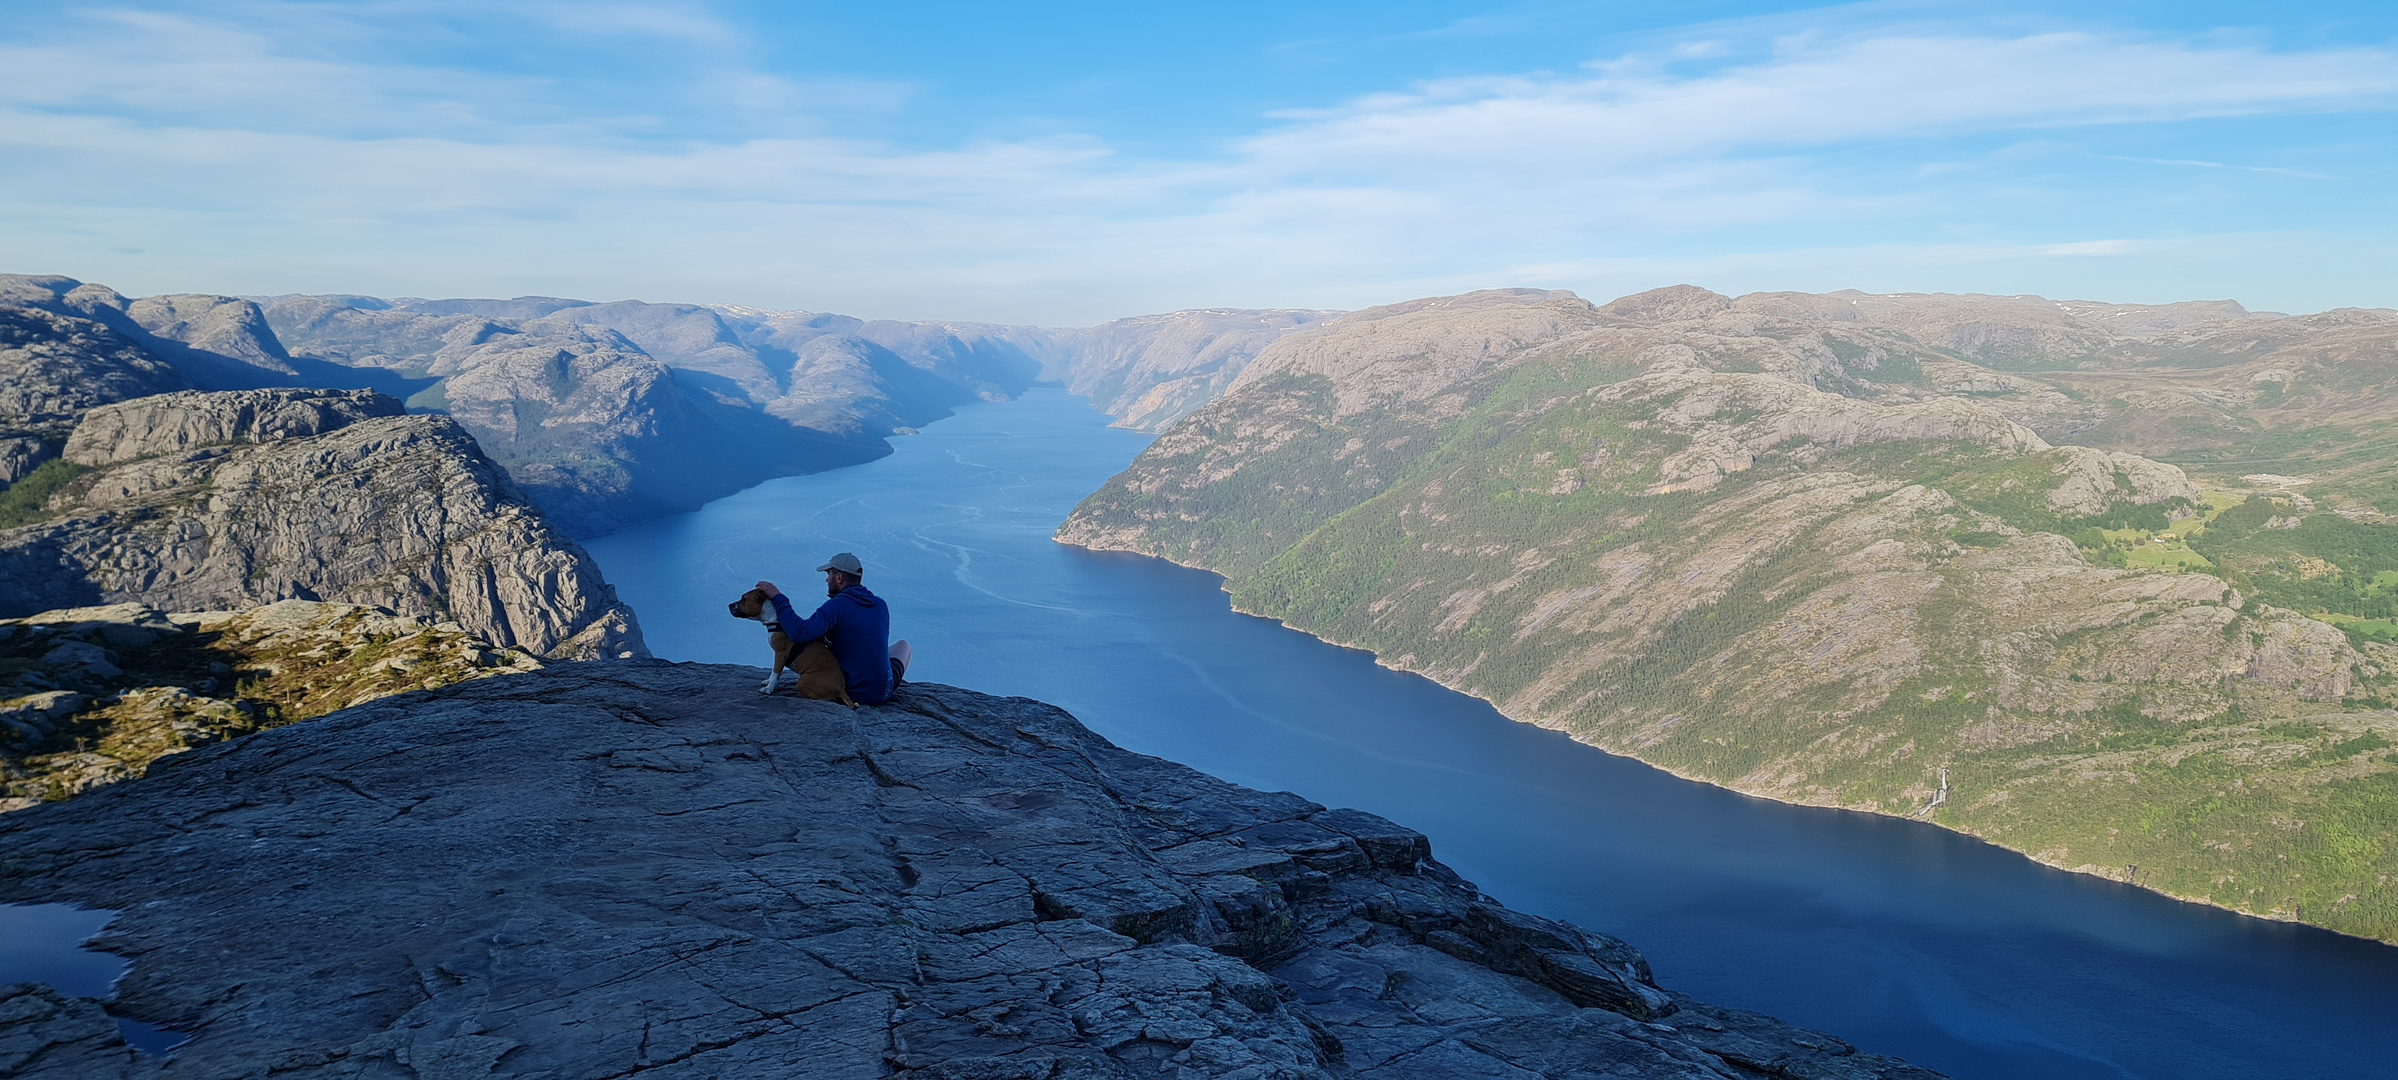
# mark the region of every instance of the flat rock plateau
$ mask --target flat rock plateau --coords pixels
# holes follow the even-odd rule
[[[562,665],[388,698],[162,759],[145,777],[0,817],[0,902],[74,904],[120,912],[92,947],[129,958],[132,967],[106,1005],[25,984],[0,989],[0,1075],[40,1080],[166,1076],[917,1077],[1927,1077],[1934,1074],[1756,1015],[1708,1006],[1658,988],[1637,952],[1615,939],[1506,909],[1434,860],[1424,837],[1375,816],[1240,787],[1111,745],[1053,706],[923,683],[865,710],[757,694],[755,669],[636,660]],[[110,1014],[191,1035],[169,1059],[130,1050]]]

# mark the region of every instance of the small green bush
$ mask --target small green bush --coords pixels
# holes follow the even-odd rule
[[[43,464],[4,490],[0,490],[0,528],[13,527],[38,521],[47,516],[45,508],[51,497],[69,486],[86,469],[59,459],[54,459]]]

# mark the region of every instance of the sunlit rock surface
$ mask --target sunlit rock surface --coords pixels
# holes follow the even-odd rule
[[[1238,787],[1107,743],[1052,705],[932,685],[907,686],[890,706],[859,709],[756,694],[753,669],[644,662],[565,666],[392,698],[172,758],[140,780],[0,818],[0,902],[69,902],[123,912],[94,945],[133,960],[111,1011],[193,1036],[169,1064],[124,1049],[100,1009],[36,989],[0,990],[0,1069],[20,1078],[215,1075],[1010,1077],[1930,1077],[1821,1035],[1664,993],[1624,942],[1508,910],[1432,860],[1424,837],[1374,816]]]
[[[67,453],[90,470],[48,500],[41,520],[0,531],[0,616],[19,616],[56,608],[130,602],[183,612],[243,608],[289,599],[349,602],[455,622],[495,643],[558,659],[646,655],[636,622],[586,553],[549,522],[455,422],[446,417],[402,415],[396,400],[365,392],[264,390],[166,395],[104,406],[83,417]]]

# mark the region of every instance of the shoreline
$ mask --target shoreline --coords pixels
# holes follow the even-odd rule
[[[1555,732],[1595,751],[1635,762],[1681,780],[1779,804],[1866,814],[1879,818],[1922,823],[2015,854],[2043,867],[2120,884],[2175,901],[2266,922],[2305,927],[2345,938],[2398,948],[2398,941],[2354,934],[2299,918],[2252,912],[2150,886],[2087,867],[2067,866],[1972,831],[1923,817],[1892,814],[1871,808],[1781,798],[1746,790],[1704,777],[1691,775],[1632,753],[1591,742],[1572,730],[1518,717],[1480,694],[1452,685],[1432,674],[1395,663],[1373,649],[1327,637],[1311,629],[1276,617],[1244,609],[1234,601],[1223,574],[1212,569],[1126,546],[1092,545],[1052,535],[1051,542],[1088,551],[1139,555],[1216,576],[1230,611],[1243,616],[1269,621],[1328,645],[1364,653],[1380,668],[1421,678],[1449,691],[1482,702],[1509,722]]]

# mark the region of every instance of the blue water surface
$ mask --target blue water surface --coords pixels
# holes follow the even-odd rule
[[[115,984],[131,966],[122,957],[83,948],[83,943],[104,929],[117,913],[107,909],[86,909],[63,904],[0,904],[0,986],[16,983],[42,983],[66,995],[105,1001],[113,1000]],[[185,1034],[118,1016],[115,1020],[127,1043],[148,1054],[166,1056],[188,1039]]]
[[[1501,717],[1486,704],[1270,622],[1230,612],[1219,577],[1139,556],[1079,551],[1049,539],[1074,504],[1129,462],[1149,437],[1112,428],[1081,399],[1041,389],[1017,401],[972,406],[907,438],[889,458],[833,472],[772,481],[689,513],[587,543],[663,658],[763,664],[769,654],[759,627],[727,617],[724,605],[762,577],[806,597],[822,587],[811,568],[841,549],[863,558],[869,586],[892,602],[894,634],[916,645],[915,678],[1055,702],[1113,741],[1249,785],[1376,812],[1431,835],[1436,856],[1510,905],[1614,934],[1644,950],[1663,985],[1721,1004],[1768,1013],[1964,1079],[2398,1077],[2398,948],[2182,903],[2106,880],[2065,873],[1927,824],[1773,803],[1690,782]]]

